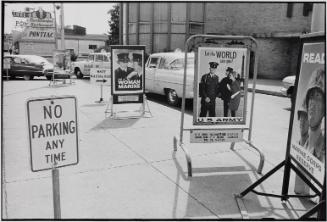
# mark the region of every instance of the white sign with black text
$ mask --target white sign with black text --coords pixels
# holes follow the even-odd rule
[[[54,166],[59,167],[77,164],[78,162],[78,135],[77,112],[77,104],[76,97],[72,96],[65,96],[61,97],[55,97],[45,98],[29,99],[27,102],[28,128],[29,132],[29,138],[31,157],[31,165],[32,171],[39,171],[53,168]]]
[[[190,142],[193,143],[207,143],[226,142],[238,142],[243,140],[243,133],[242,129],[192,129],[194,130],[190,130]]]
[[[111,84],[111,71],[110,69],[98,68],[91,68],[90,71],[90,79],[92,84],[101,85],[106,85],[110,86]]]

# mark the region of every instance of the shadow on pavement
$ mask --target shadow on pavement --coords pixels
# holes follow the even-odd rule
[[[97,125],[91,129],[91,131],[96,130],[112,129],[125,128],[131,127],[133,125],[139,120],[138,118],[128,119],[117,119],[107,118],[105,119]]]
[[[185,213],[185,218],[201,218],[206,217],[210,218],[215,215],[217,218],[240,219],[241,215],[235,199],[234,198],[234,194],[236,194],[246,186],[252,182],[244,166],[226,167],[193,168],[193,173],[224,173],[219,175],[193,175],[193,177],[187,177],[187,172],[184,172],[176,158],[176,154],[175,152],[171,155],[178,171],[175,182],[176,186],[175,193],[173,213],[172,217],[176,217],[176,208],[178,205],[178,195],[181,180],[189,181],[188,196]],[[266,208],[261,207],[261,205],[258,199],[255,195],[249,195],[248,200],[251,206],[251,209],[257,212],[266,212]],[[199,204],[204,207],[199,208]]]
[[[175,106],[169,105],[167,101],[165,96],[163,95],[155,94],[151,93],[147,93],[147,99],[154,102],[158,103],[167,107],[173,109],[180,111],[181,111],[181,101],[178,106]],[[193,100],[191,99],[186,99],[185,102],[185,113],[191,115],[193,115]]]

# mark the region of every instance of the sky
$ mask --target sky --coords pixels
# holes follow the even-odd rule
[[[86,28],[86,34],[106,34],[109,30],[108,20],[110,19],[110,15],[106,13],[116,4],[112,3],[103,2],[81,3],[74,3],[63,3],[64,7],[64,25],[78,25]],[[13,16],[11,11],[25,11],[25,7],[29,7],[37,9],[41,6],[44,11],[49,11],[53,14],[54,8],[52,2],[48,3],[14,3],[6,2],[5,5],[4,25],[4,29],[5,33],[11,33],[12,30],[15,29],[19,31],[19,27],[16,26],[16,21],[20,21],[25,20]],[[59,22],[60,10],[57,10],[57,25]],[[55,4],[60,5],[60,2]]]

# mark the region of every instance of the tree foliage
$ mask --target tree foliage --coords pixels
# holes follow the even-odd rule
[[[108,37],[109,37],[108,41],[109,45],[115,45],[119,44],[119,4],[115,4],[112,9],[109,10],[108,13],[110,16],[110,18],[108,22],[110,29],[110,30],[108,33]]]

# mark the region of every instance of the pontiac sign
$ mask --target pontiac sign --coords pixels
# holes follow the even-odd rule
[[[53,41],[55,40],[55,36],[54,29],[45,29],[27,28],[22,38],[24,40],[40,40]]]

